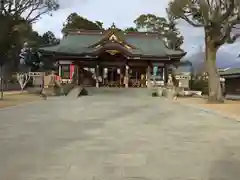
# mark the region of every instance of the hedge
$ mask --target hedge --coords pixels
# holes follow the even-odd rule
[[[206,80],[198,79],[194,79],[196,80],[191,80],[190,83],[191,89],[195,91],[202,91],[203,96],[204,95],[208,95],[208,81]]]

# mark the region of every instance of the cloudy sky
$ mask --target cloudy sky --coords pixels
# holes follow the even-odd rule
[[[57,37],[61,37],[61,29],[64,22],[69,14],[73,12],[77,12],[80,15],[90,20],[95,21],[101,21],[104,23],[104,27],[110,27],[113,22],[120,28],[125,28],[130,26],[134,26],[133,21],[140,15],[146,13],[151,13],[160,16],[166,16],[165,8],[167,7],[169,0],[123,0],[119,1],[115,0],[59,0],[61,8],[58,11],[54,12],[52,16],[43,16],[41,20],[34,24],[34,29],[41,33],[41,34],[47,31],[51,31],[55,33]],[[178,26],[184,36],[185,40],[183,47],[189,54],[199,51],[202,47],[203,43],[203,32],[201,28],[194,28],[186,23],[181,21]],[[239,44],[233,44],[235,45],[226,46],[221,50],[236,54],[239,52],[240,48]]]

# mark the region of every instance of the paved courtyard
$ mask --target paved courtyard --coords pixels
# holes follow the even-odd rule
[[[101,92],[97,92],[90,96],[78,98],[69,97],[53,98],[46,101],[40,101],[12,108],[0,110],[0,180],[137,180],[240,180],[240,123],[232,119],[228,119],[202,110],[185,106],[160,98],[155,98],[146,95],[144,90],[107,90]]]

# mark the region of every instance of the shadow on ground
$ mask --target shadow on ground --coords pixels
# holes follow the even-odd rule
[[[210,175],[209,180],[239,180],[240,178],[240,158],[239,160],[240,154],[240,148],[239,146],[235,146],[235,148],[234,145],[231,148],[230,146],[222,148],[222,154],[214,160],[210,168]]]

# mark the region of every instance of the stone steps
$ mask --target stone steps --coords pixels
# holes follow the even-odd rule
[[[69,97],[78,97],[79,91],[79,87],[75,87],[66,95]]]

